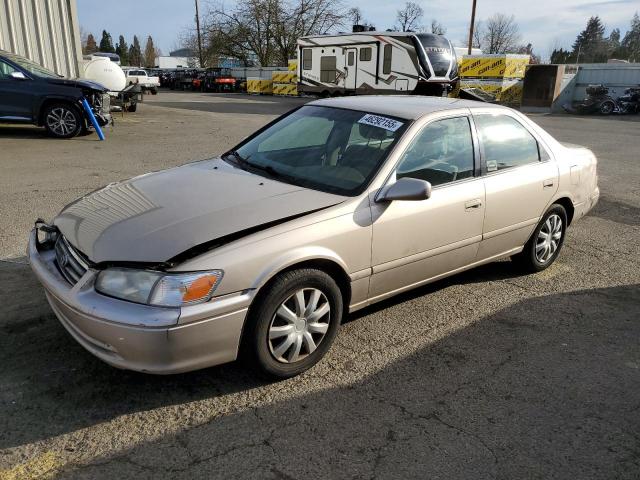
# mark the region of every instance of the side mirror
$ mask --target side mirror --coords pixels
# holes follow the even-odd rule
[[[413,178],[405,177],[400,179],[386,189],[377,200],[378,202],[398,200],[411,201],[418,201],[430,198],[432,191],[432,187],[430,183],[426,181]]]
[[[10,77],[17,80],[27,80],[27,78],[22,72],[18,71],[14,71],[10,73]]]

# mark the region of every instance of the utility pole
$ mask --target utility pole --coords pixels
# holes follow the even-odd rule
[[[197,32],[198,49],[198,53],[200,65],[200,68],[203,68],[204,65],[202,53],[202,48],[201,35],[199,17],[198,0],[195,0],[195,16]]]
[[[472,9],[470,28],[469,32],[468,47],[468,55],[471,55],[472,51],[473,41],[474,30],[475,26],[476,4],[476,0],[473,0]]]

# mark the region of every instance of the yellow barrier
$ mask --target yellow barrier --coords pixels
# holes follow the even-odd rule
[[[505,55],[464,55],[460,63],[460,78],[523,78],[526,66],[529,64],[530,59],[529,55],[514,55],[509,54]]]
[[[272,94],[272,87],[273,83],[272,80],[255,78],[247,78],[247,93],[260,94]]]
[[[291,71],[297,71],[298,63],[297,59],[289,59],[288,62],[288,70]]]
[[[288,71],[273,71],[272,74],[272,81],[275,83],[297,83],[297,76],[296,72]]]
[[[281,95],[296,96],[298,95],[297,86],[296,84],[286,83],[273,83],[273,95]]]
[[[477,79],[461,79],[459,86],[460,89],[464,89],[475,88],[483,91],[495,97],[496,101],[503,104],[514,105],[518,105],[521,103],[523,88],[523,80],[519,79],[507,79],[501,80],[483,79],[479,78]]]

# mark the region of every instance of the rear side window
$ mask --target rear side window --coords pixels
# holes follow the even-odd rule
[[[303,49],[302,56],[302,66],[303,70],[311,70],[312,68],[312,50],[310,49]]]
[[[387,43],[384,47],[383,54],[383,74],[388,74],[391,72],[392,56],[392,49],[393,49],[392,45],[388,44]]]
[[[522,124],[512,117],[504,115],[478,114],[474,118],[482,145],[488,172],[497,171],[520,166],[540,161],[538,142]]]
[[[336,77],[337,73],[336,68],[336,56],[321,56],[321,64],[320,81],[324,83],[336,83]]]
[[[371,47],[364,47],[366,48],[361,48],[359,52],[359,60],[362,61],[370,61],[372,57],[372,51]]]
[[[474,155],[472,137],[468,117],[455,117],[432,122],[425,127],[414,139],[403,155],[396,172],[396,178],[410,177],[427,181],[434,186],[472,177],[474,173]]]

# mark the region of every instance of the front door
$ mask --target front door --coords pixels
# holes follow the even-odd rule
[[[485,194],[483,179],[476,176],[477,152],[474,146],[470,123],[467,116],[457,116],[432,121],[418,133],[402,156],[390,182],[403,177],[417,178],[430,182],[433,188],[431,198],[420,201],[396,201],[372,204],[373,234],[372,257],[373,273],[370,286],[370,297],[379,299],[467,265],[475,261],[483,226]]]
[[[33,81],[29,79],[18,79],[11,76],[12,72],[18,72],[18,70],[9,64],[0,59],[0,119],[32,121],[32,110],[33,94],[30,90],[30,86]]]
[[[345,90],[356,90],[357,64],[357,49],[353,48],[350,48],[345,50]]]
[[[525,244],[558,188],[558,168],[556,162],[551,159],[544,146],[525,125],[515,115],[503,113],[474,113],[474,120],[477,128],[486,174],[485,178],[486,194],[486,209],[482,243],[477,258],[483,259],[506,253],[523,246]]]

